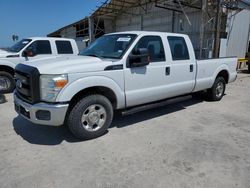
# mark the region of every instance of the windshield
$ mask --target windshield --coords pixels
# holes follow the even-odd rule
[[[8,51],[14,52],[18,52],[24,48],[25,46],[31,42],[31,39],[24,39],[18,42],[14,45],[12,47],[8,48]]]
[[[92,56],[102,58],[121,59],[124,54],[127,50],[134,40],[136,36],[135,34],[115,34],[111,35],[106,35],[101,37],[94,42],[88,47],[81,52],[80,55],[87,56]]]

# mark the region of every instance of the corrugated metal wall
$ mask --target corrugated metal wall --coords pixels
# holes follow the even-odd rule
[[[147,13],[140,7],[135,7],[129,10],[131,14],[122,14],[116,18],[114,22],[115,26],[114,27],[114,31],[144,30],[147,31],[160,31],[169,32],[184,33],[189,35],[194,46],[197,55],[199,51],[200,41],[200,32],[201,14],[201,10],[190,8],[184,8],[190,20],[191,26],[188,22],[184,14],[164,9],[156,7],[154,3],[147,4]],[[204,42],[204,46],[203,46],[205,53],[204,57],[208,57],[208,52],[212,50],[213,38],[212,28],[210,24],[208,24],[205,29]]]
[[[228,34],[227,49],[227,56],[238,56],[236,57],[241,58],[245,57],[245,55],[248,45],[249,41],[247,39],[249,38],[250,26],[250,10],[243,10],[234,16],[231,16],[235,14],[235,13],[230,14],[228,17],[228,25],[227,30]]]
[[[164,31],[171,32],[172,30],[172,11],[168,11],[163,9],[156,8],[153,3],[147,5],[147,13],[140,7],[136,7],[129,10],[132,14],[121,14],[121,15],[117,17],[116,22],[116,28],[115,26],[116,31],[138,30],[157,31]]]
[[[60,32],[61,36],[62,37],[71,38],[75,38],[76,36],[76,28],[72,26],[66,28]]]

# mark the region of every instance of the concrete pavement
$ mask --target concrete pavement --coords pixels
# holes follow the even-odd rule
[[[94,140],[82,141],[76,140],[66,127],[51,127],[34,125],[20,117],[14,112],[12,95],[5,95],[7,102],[0,104],[0,187],[7,188],[49,187],[72,188],[85,187],[116,188],[120,187],[129,188],[147,187],[190,188],[202,187],[221,188],[231,188],[236,187],[249,188],[250,184],[250,74],[239,74],[237,81],[231,84],[227,85],[226,94],[221,102],[207,102],[200,99],[186,98],[181,102],[123,117],[117,116],[107,134]]]

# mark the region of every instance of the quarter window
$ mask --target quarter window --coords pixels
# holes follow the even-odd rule
[[[46,40],[37,40],[39,41],[34,41],[31,45],[27,47],[27,50],[32,50],[34,53],[34,55],[45,54],[52,54],[50,42]]]
[[[146,37],[142,37],[136,45],[134,49],[135,50],[141,48],[147,48],[149,52],[150,60],[152,62],[156,62],[165,61],[165,54],[163,44],[161,38],[158,36],[144,36]]]
[[[56,41],[56,45],[58,53],[59,54],[73,54],[73,51],[70,41]]]
[[[180,37],[170,36],[169,35],[168,40],[170,47],[173,61],[174,60],[188,60],[189,58],[189,54],[187,46],[185,41],[183,37]]]

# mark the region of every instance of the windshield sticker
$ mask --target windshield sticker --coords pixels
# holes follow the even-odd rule
[[[28,41],[23,41],[22,44],[26,44],[30,42]]]
[[[128,42],[132,39],[131,38],[121,37],[117,39],[117,41],[124,42]]]

